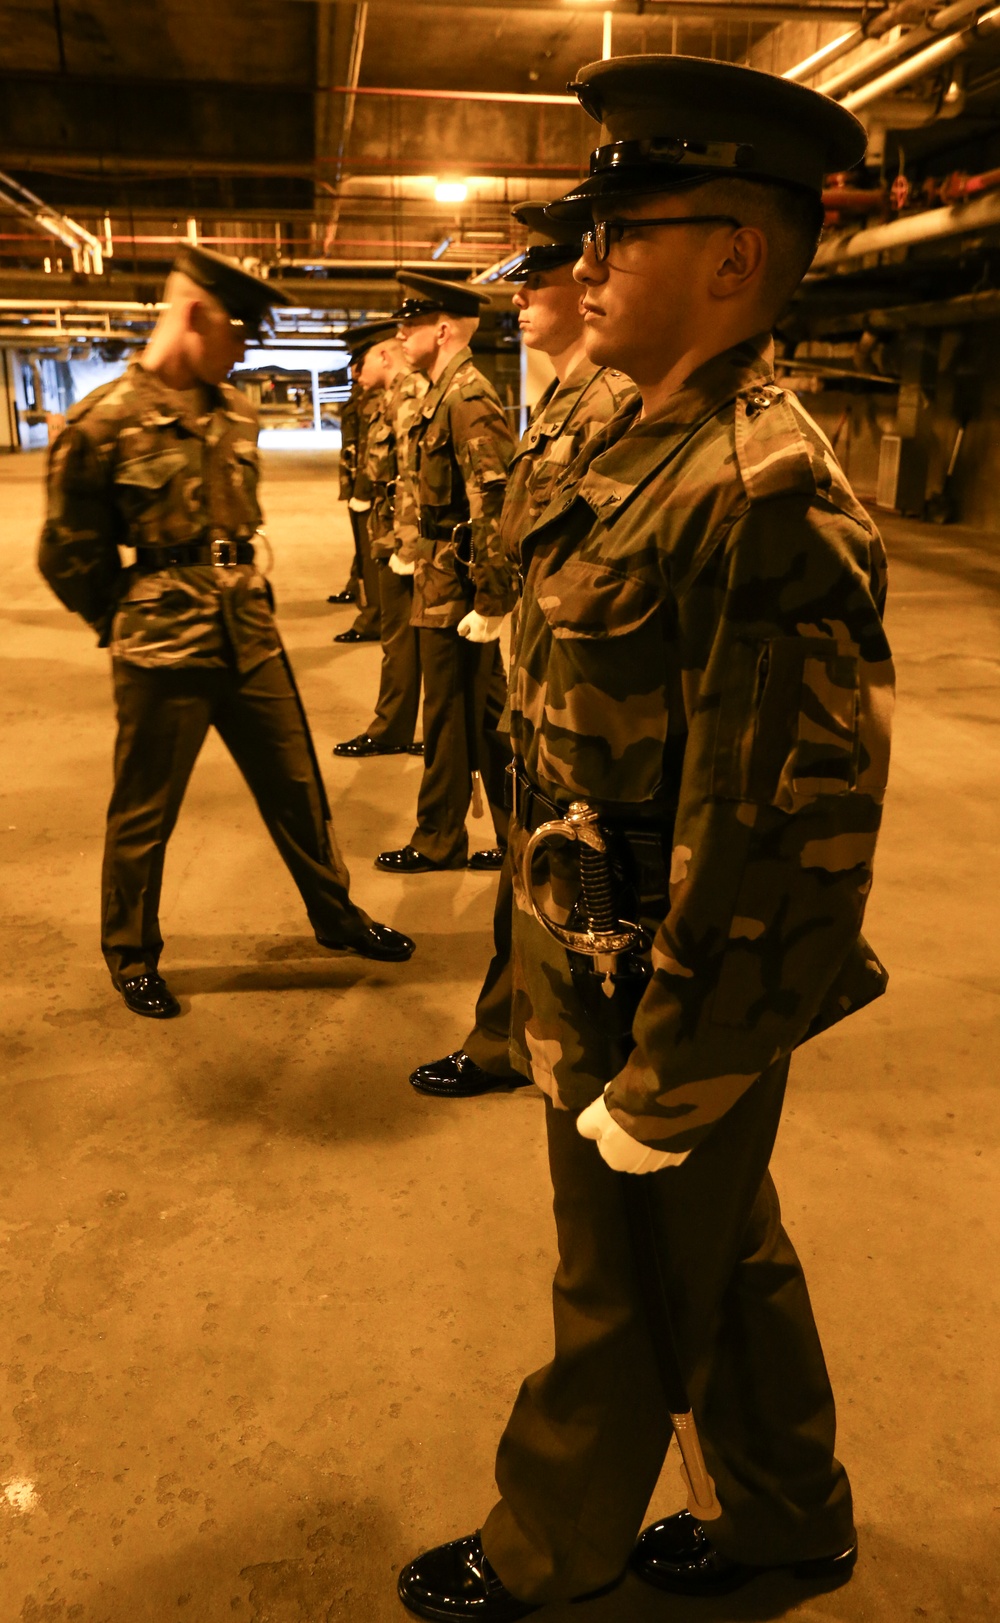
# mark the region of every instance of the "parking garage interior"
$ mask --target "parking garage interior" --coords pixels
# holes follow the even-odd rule
[[[594,129],[567,88],[582,63],[637,53],[688,54],[747,64],[826,92],[862,118],[870,141],[863,166],[825,179],[825,230],[809,274],[776,326],[776,380],[814,416],[886,541],[891,571],[887,624],[900,678],[892,776],[866,931],[891,974],[887,997],[800,1051],[774,1162],[787,1227],[806,1265],[839,1404],[839,1450],[853,1477],[862,1558],[849,1586],[816,1596],[780,1575],[724,1599],[668,1599],[631,1579],[609,1596],[544,1612],[556,1623],[739,1623],[790,1616],[806,1623],[993,1623],[1000,1571],[997,1140],[1000,587],[1000,13],[981,0],[614,0],[366,0],[0,0],[0,519],[3,745],[2,1081],[7,1148],[0,1174],[0,1618],[11,1623],[219,1623],[377,1623],[403,1616],[393,1586],[404,1561],[489,1511],[495,1442],[524,1373],[548,1357],[555,1238],[536,1090],[459,1101],[422,1098],[406,1085],[412,1066],[461,1043],[489,956],[494,879],[468,870],[397,879],[374,871],[374,853],[408,838],[420,761],[336,761],[331,746],[364,728],[378,681],[378,649],[333,646],[350,613],[326,602],[348,574],[352,535],[337,483],[352,328],[396,309],[401,268],[473,284],[491,297],[473,348],[518,433],[552,372],[521,346],[505,268],[523,243],[511,207],[560,195],[586,170]],[[106,656],[51,596],[35,567],[48,449],[75,403],[123,371],[153,330],[169,265],[184,243],[213,249],[280,289],[288,301],[233,378],[259,410],[270,577],[358,900],[420,944],[401,967],[324,956],[221,743],[203,750],[170,852],[164,896],[171,975],[184,1017],[161,1026],[133,1019],[110,994],[97,943],[97,894],[114,729]],[[649,1514],[675,1511],[683,1497],[670,1455]]]

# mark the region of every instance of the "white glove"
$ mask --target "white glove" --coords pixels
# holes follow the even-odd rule
[[[596,1141],[601,1157],[615,1171],[634,1174],[644,1174],[679,1165],[687,1158],[688,1151],[677,1153],[654,1150],[634,1139],[611,1117],[602,1095],[582,1111],[577,1120],[577,1130],[582,1137]]]
[[[505,616],[485,616],[473,609],[458,623],[457,630],[459,635],[473,643],[486,644],[499,639],[503,622]]]
[[[356,512],[366,512],[370,510],[372,503],[368,501],[353,497],[351,497],[348,502],[349,509]]]
[[[388,564],[390,570],[399,576],[407,577],[415,574],[415,562],[404,562],[397,551],[389,555]]]

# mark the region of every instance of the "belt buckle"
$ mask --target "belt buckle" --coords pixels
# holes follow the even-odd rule
[[[228,537],[212,537],[210,545],[211,560],[213,567],[228,568],[237,565],[237,543]]]

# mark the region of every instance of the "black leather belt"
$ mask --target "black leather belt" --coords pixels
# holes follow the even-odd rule
[[[517,761],[506,767],[505,803],[523,829],[532,834],[543,823],[564,818],[569,805],[557,805],[537,789]],[[664,803],[662,807],[650,807],[648,816],[642,818],[625,815],[621,811],[604,807],[598,808],[602,826],[609,831],[619,833],[627,837],[652,835],[659,840],[665,828],[671,829],[676,812],[676,803]]]
[[[174,566],[206,565],[219,568],[226,568],[253,563],[256,551],[250,542],[230,539],[226,537],[217,537],[210,540],[201,540],[169,546],[137,546],[136,551],[136,565],[141,572],[154,572]]]

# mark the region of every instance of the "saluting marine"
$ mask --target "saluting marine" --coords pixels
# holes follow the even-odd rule
[[[328,807],[305,717],[274,619],[269,585],[257,566],[253,539],[260,525],[256,412],[225,380],[280,293],[218,255],[191,247],[180,252],[166,287],[166,307],[141,358],[74,407],[50,454],[47,516],[38,552],[41,572],[62,602],[89,622],[112,657],[118,728],[103,870],[102,947],[113,981],[131,1011],[156,1019],[174,1016],[180,1008],[157,969],[162,947],[158,913],[166,846],[208,727],[215,726],[243,774],[304,902],[318,941],[380,959],[403,960],[414,950],[409,938],[373,921],[349,899],[349,875],[330,836]],[[135,564],[123,568],[118,547],[135,548]]]
[[[547,220],[543,203],[521,203],[512,210],[514,219],[528,230],[525,252],[504,278],[515,285],[514,300],[524,347],[548,356],[556,373],[534,406],[529,424],[511,462],[500,525],[501,539],[511,558],[519,559],[521,539],[539,518],[589,440],[635,392],[634,384],[620,372],[593,363],[585,352],[581,291],[571,272],[580,252],[581,226]],[[477,1001],[475,1026],[459,1050],[416,1068],[409,1079],[420,1092],[449,1097],[472,1096],[496,1089],[526,1085],[528,1080],[510,1064],[512,871],[509,859],[502,866],[494,912],[494,954]]]
[[[355,342],[362,331],[370,340],[360,369],[362,387],[379,390],[366,437],[366,474],[372,503],[368,515],[368,544],[376,572],[379,598],[382,659],[374,719],[360,735],[335,745],[333,753],[341,757],[364,757],[423,752],[420,745],[414,743],[420,696],[420,664],[416,629],[412,626],[413,580],[411,565],[419,535],[411,482],[407,476],[406,452],[409,433],[419,413],[419,404],[429,385],[425,374],[412,370],[405,359],[395,319],[355,329]],[[405,547],[408,567],[398,568]]]
[[[523,1383],[496,1455],[499,1501],[476,1533],[426,1552],[400,1573],[399,1596],[418,1616],[501,1623],[614,1586],[629,1565],[642,1581],[681,1594],[721,1594],[774,1569],[826,1588],[848,1579],[857,1555],[850,1485],[835,1452],[835,1406],[805,1283],[767,1170],[793,1048],[881,993],[886,974],[860,934],[886,783],[893,672],[882,620],[886,578],[884,548],[821,432],[773,375],[770,329],[810,263],[821,226],[823,177],[862,161],[865,131],[844,108],[794,83],[725,62],[649,55],[593,63],[574,86],[586,111],[604,126],[588,179],[550,212],[580,220],[587,354],[632,376],[640,392],[587,446],[573,474],[521,542],[523,588],[510,688],[517,789],[509,836],[515,872],[513,1062],[544,1091],[560,1261],[554,1287],[555,1355]],[[673,1434],[683,1454],[689,1508],[638,1533]]]
[[[385,871],[408,874],[458,867],[499,868],[508,818],[503,804],[504,772],[510,753],[496,727],[504,707],[506,683],[498,642],[504,617],[516,601],[515,569],[500,540],[499,520],[514,440],[494,388],[474,365],[469,344],[489,297],[476,289],[413,273],[399,273],[398,280],[410,294],[396,313],[407,361],[430,380],[406,449],[418,510],[420,543],[412,563],[401,554],[389,566],[414,573],[412,624],[417,627],[424,692],[423,719],[424,770],[418,798],[416,830],[406,847],[380,853],[375,865]],[[469,858],[466,818],[472,800],[474,774],[481,777],[499,845]]]

